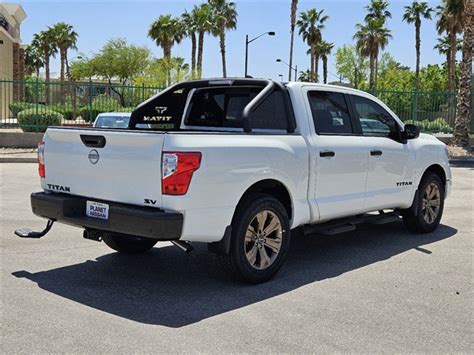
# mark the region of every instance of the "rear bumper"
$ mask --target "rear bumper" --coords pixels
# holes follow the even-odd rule
[[[155,239],[156,240],[178,240],[182,234],[183,215],[179,213],[169,213],[158,209],[122,204],[106,201],[101,201],[72,195],[40,192],[31,194],[31,204],[33,213],[41,217],[52,219],[59,222],[80,227],[112,232],[127,234]],[[88,217],[86,214],[86,204],[87,200],[91,200],[109,204],[109,216],[108,220],[104,220]]]

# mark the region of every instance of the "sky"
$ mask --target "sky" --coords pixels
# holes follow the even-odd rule
[[[134,44],[148,47],[156,57],[162,57],[162,51],[147,35],[151,23],[162,14],[170,14],[178,16],[202,1],[100,1],[66,1],[28,1],[20,2],[27,15],[21,29],[23,43],[29,43],[34,34],[60,21],[70,23],[79,34],[77,46],[79,51],[71,51],[69,55],[70,60],[82,53],[89,56],[100,49],[108,39],[121,37]],[[241,1],[237,0],[238,21],[236,30],[227,32],[227,58],[228,76],[244,76],[245,34],[251,38],[267,31],[276,31],[275,37],[264,36],[249,45],[249,74],[258,77],[278,79],[281,73],[287,80],[288,68],[285,64],[276,62],[277,57],[288,62],[290,34],[289,28],[290,0]],[[322,34],[324,39],[335,44],[335,49],[343,45],[352,43],[356,23],[362,22],[366,12],[364,8],[370,0],[300,1],[298,5],[298,11],[314,8],[318,10],[324,9],[324,13],[329,16]],[[393,17],[387,21],[387,27],[392,30],[392,38],[386,49],[400,64],[415,68],[414,27],[402,21],[404,7],[409,1],[391,0],[389,9]],[[440,64],[446,59],[433,49],[438,37],[435,19],[431,21],[423,21],[421,28],[421,65]],[[203,77],[212,77],[221,76],[222,71],[218,39],[207,35],[204,44]],[[295,37],[294,64],[298,66],[298,71],[307,70],[310,65],[309,57],[306,53],[308,47],[296,33]],[[189,39],[184,39],[181,43],[173,47],[171,55],[184,57],[189,63],[191,52],[191,44]],[[329,81],[338,80],[332,55],[329,59]],[[59,63],[57,58],[50,63],[52,72],[59,72]],[[432,8],[436,7],[441,1],[427,1]]]

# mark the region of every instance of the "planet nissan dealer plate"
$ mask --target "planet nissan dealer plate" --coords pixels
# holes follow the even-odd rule
[[[86,208],[86,215],[90,217],[106,220],[108,219],[109,208],[108,204],[91,201],[87,201]]]

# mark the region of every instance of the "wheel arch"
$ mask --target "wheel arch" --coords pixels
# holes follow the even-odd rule
[[[427,174],[432,173],[438,175],[444,185],[446,185],[447,178],[446,173],[444,169],[441,165],[437,164],[433,164],[431,165],[425,169],[420,179],[419,184],[420,184],[422,180]]]

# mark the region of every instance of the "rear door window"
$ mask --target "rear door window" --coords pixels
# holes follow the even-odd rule
[[[242,126],[242,113],[247,104],[260,92],[261,88],[255,87],[216,87],[214,88],[202,88],[194,90],[191,94],[191,99],[188,106],[184,121],[187,126],[241,128]],[[287,130],[287,120],[282,91],[275,91],[249,116],[251,128],[260,129],[276,129]]]
[[[319,91],[308,91],[308,98],[315,127],[316,132],[320,135],[344,135],[353,134],[353,129],[349,112],[348,106],[342,93]]]

